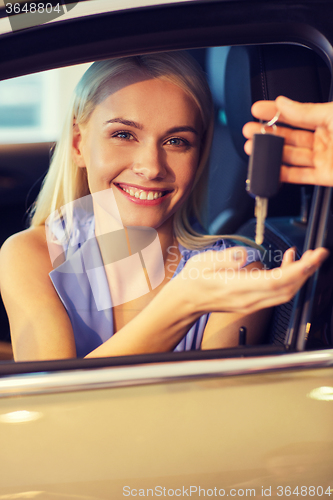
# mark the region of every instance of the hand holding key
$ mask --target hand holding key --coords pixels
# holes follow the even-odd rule
[[[257,101],[252,107],[253,116],[261,120],[270,120],[276,113],[280,112],[277,133],[285,138],[285,143],[283,155],[283,164],[281,170],[281,182],[304,184],[316,184],[324,186],[333,186],[333,103],[300,103],[281,96],[274,101]],[[260,124],[256,122],[248,122],[243,129],[243,134],[248,139],[244,147],[246,153],[250,155],[252,148],[252,138],[260,129]],[[298,128],[295,129],[284,127],[284,123]]]
[[[281,166],[284,140],[283,137],[266,132],[266,128],[271,128],[273,132],[276,127],[275,123],[277,122],[279,116],[278,114],[271,120],[261,126],[261,133],[258,133],[253,136],[253,143],[251,156],[249,161],[248,176],[246,183],[246,188],[249,193],[255,197],[255,216],[257,220],[255,240],[257,244],[262,244],[264,239],[264,230],[265,220],[267,215],[268,199],[278,193],[280,182],[280,170]]]

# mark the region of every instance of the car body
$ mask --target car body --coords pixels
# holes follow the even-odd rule
[[[261,346],[242,346],[232,349],[80,360],[16,363],[4,360],[0,365],[0,420],[1,431],[0,471],[0,498],[44,498],[120,499],[127,496],[236,497],[328,497],[333,494],[333,433],[332,429],[333,405],[332,263],[329,259],[322,271],[309,280],[293,304],[287,332],[283,342],[269,342]],[[3,80],[44,70],[110,57],[164,50],[190,50],[217,47],[257,47],[304,46],[319,54],[330,74],[333,61],[333,4],[329,1],[297,0],[187,0],[172,2],[136,1],[121,2],[90,0],[67,6],[67,13],[46,23],[30,19],[11,24],[2,7],[0,11],[0,75]],[[288,239],[301,234],[306,248],[332,245],[331,189],[317,187],[310,194],[312,202],[307,222],[291,224]],[[3,204],[3,218],[11,221],[13,193],[6,188],[5,180],[24,158],[31,159],[25,165],[35,165],[34,181],[44,172],[48,156],[49,144],[1,145]],[[283,231],[283,224],[273,219],[267,223],[274,234]],[[21,202],[27,186],[25,180],[15,191]],[[252,217],[253,206],[246,205],[247,220]],[[214,222],[216,214],[213,209],[210,223]]]

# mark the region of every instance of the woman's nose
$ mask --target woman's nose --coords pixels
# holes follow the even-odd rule
[[[149,145],[142,146],[135,160],[133,168],[133,172],[144,177],[149,180],[160,178],[164,178],[166,174],[165,153],[162,148],[159,148],[158,145],[153,145],[151,144]]]

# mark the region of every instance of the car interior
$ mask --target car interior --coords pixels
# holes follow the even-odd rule
[[[236,234],[254,238],[255,225],[254,212],[254,200],[245,192],[248,164],[248,158],[243,149],[245,140],[242,134],[242,127],[247,121],[252,120],[251,105],[259,99],[274,99],[280,94],[302,102],[324,102],[330,99],[331,71],[323,55],[299,43],[255,43],[248,45],[214,45],[187,49],[201,66],[206,74],[213,96],[215,108],[215,130],[210,162],[207,207],[202,221],[193,220],[193,227],[200,231],[204,230],[211,234]],[[36,197],[49,164],[53,142],[44,142],[19,144],[2,142],[0,146],[0,200],[2,215],[0,230],[0,245],[11,235],[27,227],[29,209]],[[313,286],[303,291],[289,303],[275,308],[266,336],[265,346],[253,346],[247,352],[249,356],[258,353],[276,353],[297,348],[324,348],[332,345],[332,317],[330,312],[332,300],[332,288],[321,272],[322,279],[315,278],[317,285],[323,289],[327,300],[319,308],[313,293]],[[318,204],[331,203],[327,193],[310,186],[282,185],[278,195],[269,201],[265,232],[264,248],[271,267],[279,266],[281,260],[269,257],[292,246],[296,247],[298,257],[313,244],[310,227],[319,213]],[[1,302],[0,309],[0,337],[2,348],[1,360],[11,359],[9,326],[5,310]],[[310,310],[314,310],[316,314],[310,334],[300,342],[294,334],[302,323],[306,323],[303,306],[305,302],[311,302]],[[244,355],[244,345],[240,350],[232,349],[211,353],[170,353],[177,359],[195,359],[200,356],[213,357]],[[169,354],[154,356],[153,361],[171,359]],[[54,65],[60,67],[61,55]],[[137,363],[148,357],[138,356]],[[117,364],[123,360],[112,360]]]

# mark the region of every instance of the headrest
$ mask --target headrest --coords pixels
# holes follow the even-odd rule
[[[230,47],[226,46],[220,47],[213,47],[208,49],[207,52],[206,66],[207,70],[207,77],[210,87],[215,105],[219,108],[224,110],[225,106],[225,73],[226,65]]]

